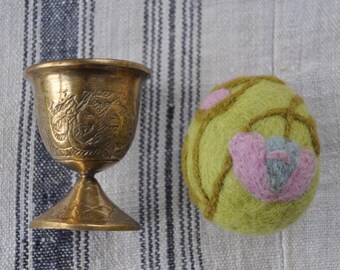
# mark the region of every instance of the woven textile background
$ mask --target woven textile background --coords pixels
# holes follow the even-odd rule
[[[1,0],[0,5],[0,215],[0,269],[37,269],[42,270],[65,269],[205,269],[209,270],[218,269],[340,269],[340,171],[339,160],[340,138],[340,2],[336,0],[248,0],[185,0],[171,1],[149,0]],[[302,95],[318,122],[323,148],[321,177],[318,192],[312,206],[298,222],[281,233],[255,238],[229,233],[210,223],[190,204],[180,171],[180,149],[182,140],[196,105],[214,84],[222,82],[231,77],[246,74],[276,74]],[[89,232],[28,229],[28,223],[63,197],[75,181],[76,175],[54,162],[44,148],[36,128],[31,88],[22,78],[23,68],[47,59],[98,57],[128,59],[143,63],[152,69],[153,74],[143,90],[138,131],[129,153],[119,164],[98,174],[98,179],[109,197],[140,222],[143,228],[141,232]]]

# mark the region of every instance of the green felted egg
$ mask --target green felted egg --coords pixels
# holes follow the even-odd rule
[[[215,87],[198,108],[187,133],[182,150],[182,170],[191,200],[202,212],[206,218],[224,228],[236,232],[254,235],[268,234],[281,230],[296,220],[306,209],[310,204],[316,191],[319,175],[319,164],[320,146],[315,121],[308,111],[302,99],[281,80],[273,76],[258,76],[256,77],[241,77]]]

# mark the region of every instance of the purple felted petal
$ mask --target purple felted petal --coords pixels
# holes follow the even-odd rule
[[[300,197],[307,189],[311,183],[315,173],[316,159],[315,155],[313,152],[306,150],[299,150],[299,157],[298,164],[296,168],[292,173],[284,189],[280,195],[279,193],[278,199],[282,201],[289,201],[294,200]]]
[[[265,156],[266,158],[266,141],[259,133],[239,133],[232,138],[229,144],[229,148],[233,161],[233,170],[235,174],[240,180],[246,189],[254,196],[259,199],[266,201],[276,201],[276,196],[271,191],[269,185]]]
[[[214,91],[207,96],[203,101],[200,106],[201,109],[207,110],[225,98],[229,96],[230,92],[226,89],[220,89],[215,91]]]

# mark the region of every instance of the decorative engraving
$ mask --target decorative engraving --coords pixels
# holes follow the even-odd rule
[[[103,205],[98,205],[93,207],[84,204],[80,205],[74,204],[70,206],[62,205],[55,209],[51,209],[50,216],[55,218],[62,219],[71,219],[94,220],[99,220],[104,221],[111,220],[117,213],[117,209]],[[78,210],[81,209],[81,211]]]
[[[45,139],[47,146],[55,157],[75,156],[88,157],[98,157],[101,159],[118,159],[124,155],[130,143],[126,138],[133,138],[134,130],[134,115],[121,101],[116,92],[100,91],[83,91],[79,94],[68,94],[67,89],[59,92],[59,98],[55,101],[51,101],[47,109],[48,115],[42,116],[44,122],[48,122],[50,129],[50,133]]]

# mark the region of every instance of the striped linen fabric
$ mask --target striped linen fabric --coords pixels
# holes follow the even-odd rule
[[[172,1],[148,0],[24,0],[20,1],[2,0],[0,4],[0,118],[1,122],[0,145],[0,269],[36,269],[42,270],[67,269],[262,269],[340,269],[340,190],[338,158],[340,143],[340,90],[340,45],[340,4],[337,0],[293,1],[184,0]],[[304,97],[319,125],[323,148],[322,172],[318,193],[310,209],[298,222],[281,233],[257,238],[233,234],[207,222],[189,200],[180,170],[180,152],[184,135],[194,111],[202,96],[206,95],[213,85],[242,74],[275,74],[283,79]],[[29,221],[50,207],[63,197],[76,180],[76,175],[53,161],[43,146],[35,122],[32,91],[21,71],[32,64],[47,60],[94,57],[127,59],[143,63],[152,69],[152,76],[143,88],[138,129],[132,146],[125,158],[115,166],[99,174],[98,179],[109,197],[141,223],[141,232],[96,232],[49,230],[32,230],[28,228]]]

